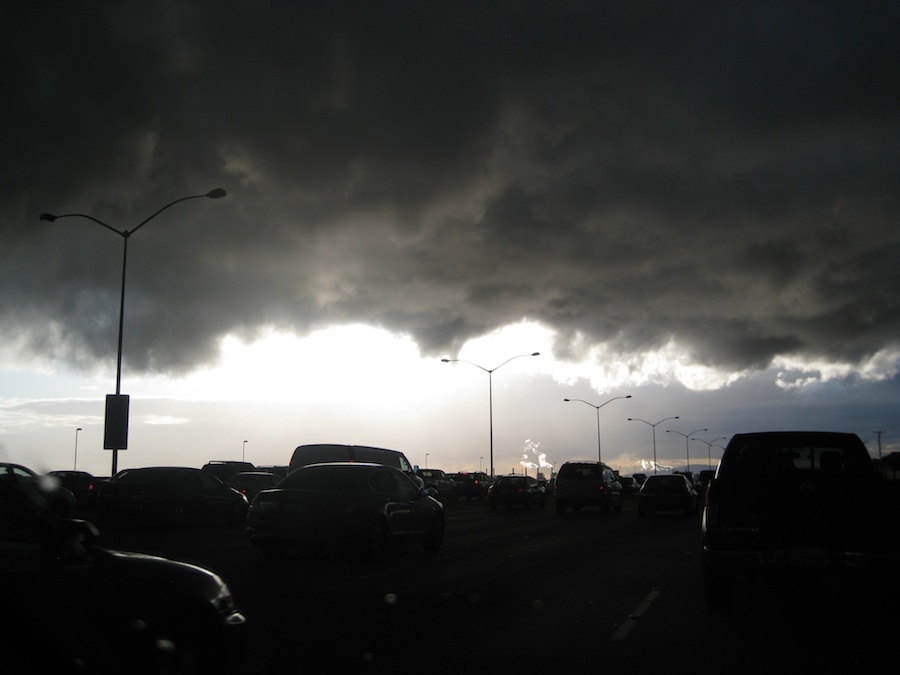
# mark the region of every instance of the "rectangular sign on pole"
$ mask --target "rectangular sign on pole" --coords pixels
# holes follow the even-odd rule
[[[119,450],[127,449],[129,412],[129,395],[106,395],[106,410],[104,444],[104,449]]]

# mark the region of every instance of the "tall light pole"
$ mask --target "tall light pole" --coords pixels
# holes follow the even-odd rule
[[[75,433],[75,439],[74,458],[73,471],[77,470],[77,462],[78,440],[78,436],[80,431],[82,431],[82,428],[76,428]]]
[[[721,437],[710,440],[712,441],[707,441],[703,439],[697,438],[693,438],[690,440],[699,441],[707,444],[708,448],[708,461],[710,468],[712,468],[711,455],[711,449],[712,445],[715,441],[722,440],[726,439],[728,437]]]
[[[128,396],[121,395],[122,358],[127,256],[129,238],[148,222],[170,207],[178,203],[192,199],[205,198],[217,199],[226,196],[226,191],[220,187],[206,193],[184,197],[171,202],[159,209],[140,223],[132,230],[119,230],[90,215],[75,213],[56,215],[45,213],[41,214],[40,219],[49,222],[53,222],[60,218],[77,217],[88,219],[117,234],[123,238],[123,251],[118,336],[116,380],[116,392],[114,396],[107,395],[104,444],[104,448],[112,450],[112,476],[117,473],[118,449],[127,449],[128,415]]]
[[[242,461],[245,461],[246,444],[249,442],[245,440],[243,441],[242,452]]]
[[[563,402],[570,402],[575,401],[584,403],[596,409],[597,427],[598,459],[600,463],[602,460],[600,426],[600,409],[609,403],[616,400],[633,398],[631,395],[625,395],[612,398],[599,405],[594,404],[582,399],[573,399],[565,398]]]
[[[440,359],[444,363],[448,363],[461,362],[470,364],[488,373],[489,377],[489,416],[490,438],[490,476],[494,478],[493,440],[493,424],[492,401],[492,373],[507,363],[515,359],[528,356],[539,356],[540,352],[534,352],[530,354],[522,354],[511,357],[491,370],[473,362],[460,359]]]
[[[655,423],[651,423],[643,419],[637,418],[628,418],[628,421],[639,421],[648,425],[652,428],[653,446],[653,452],[654,474],[657,474],[657,460],[656,437],[656,426],[667,420],[679,419],[679,416],[670,417],[664,418]]]
[[[676,430],[665,430],[669,433],[676,433],[683,436],[685,438],[686,456],[687,466],[686,470],[690,472],[689,448],[688,445],[689,437],[696,433],[703,431],[707,431],[709,429],[703,428],[701,429],[697,429],[687,434],[681,432]]]

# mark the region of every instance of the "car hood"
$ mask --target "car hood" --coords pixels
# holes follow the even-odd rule
[[[142,553],[122,551],[103,548],[94,548],[91,554],[96,565],[104,569],[112,583],[143,596],[152,597],[160,595],[201,598],[207,600],[220,609],[232,606],[230,591],[225,583],[216,573],[201,566]]]

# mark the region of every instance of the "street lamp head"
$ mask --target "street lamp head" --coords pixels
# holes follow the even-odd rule
[[[535,352],[530,355],[532,356],[539,356],[540,354],[540,352]]]
[[[449,363],[451,360],[446,358],[442,358],[441,361],[441,362],[445,363]]]
[[[40,216],[40,220],[50,222],[54,222],[57,218],[58,217],[54,215],[49,213],[42,213]]]
[[[206,193],[205,196],[212,199],[218,199],[226,196],[226,191],[221,188],[216,188]]]

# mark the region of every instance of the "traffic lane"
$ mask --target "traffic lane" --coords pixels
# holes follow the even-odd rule
[[[737,582],[734,611],[727,613],[708,611],[703,601],[702,577],[699,553],[688,553],[679,560],[674,558],[661,576],[650,605],[630,625],[626,636],[612,636],[607,654],[615,668],[630,669],[638,662],[642,671],[691,674],[728,672],[734,675],[799,672],[860,672],[867,668],[883,670],[885,650],[896,641],[894,621],[887,615],[900,599],[900,592],[890,578],[851,579],[799,577],[793,580],[740,577]]]
[[[298,616],[287,633],[282,626],[257,625],[262,634],[254,642],[259,651],[250,658],[262,672],[283,672],[302,659],[306,665],[346,672],[419,672],[423,667],[440,672],[480,672],[485,668],[532,667],[539,662],[549,668],[560,659],[553,645],[572,643],[575,650],[567,650],[564,660],[579,668],[597,664],[592,649],[600,634],[611,633],[651,586],[659,560],[642,555],[640,545],[620,546],[638,521],[634,513],[604,515],[586,512],[573,517],[532,518],[511,512],[509,517],[480,513],[474,531],[476,541],[486,531],[505,535],[505,541],[495,546],[448,545],[444,555],[430,560],[404,552],[387,564],[358,566],[339,562],[331,568],[323,561],[306,572],[319,579],[318,588],[302,592],[307,603],[318,610],[315,624]],[[674,540],[670,547],[683,554],[685,540],[696,540],[696,522],[681,521],[665,530],[664,536]],[[248,615],[267,622],[285,609],[270,607],[265,620],[247,604]],[[288,580],[302,574],[303,562],[289,565]],[[342,578],[341,588],[333,589],[334,578]],[[321,581],[331,572],[331,581]]]
[[[246,540],[242,531],[220,526],[190,526],[176,531],[149,526],[114,532],[103,544],[170,556],[207,566],[222,574],[249,620],[250,638],[244,672],[262,673],[291,671],[300,663],[350,672],[418,672],[424,663],[443,672],[469,672],[492,663],[500,667],[514,657],[520,664],[566,662],[588,666],[594,658],[593,646],[601,636],[611,635],[663,575],[657,568],[696,544],[696,519],[637,519],[633,503],[627,502],[623,514],[603,514],[591,509],[559,516],[552,511],[490,510],[475,502],[448,508],[448,536],[439,556],[425,556],[418,547],[404,547],[384,561],[373,564],[326,554],[311,557],[291,556],[278,565],[270,565]],[[571,643],[579,647],[553,659],[553,645]]]

